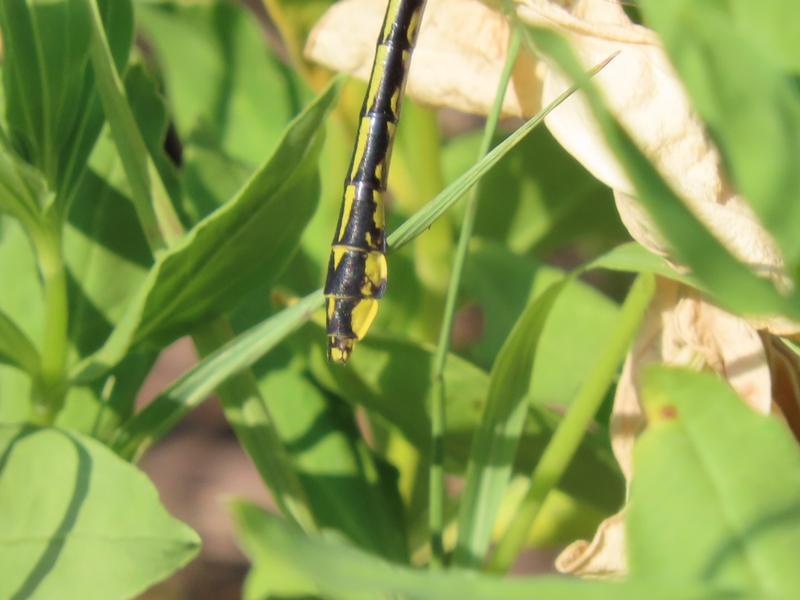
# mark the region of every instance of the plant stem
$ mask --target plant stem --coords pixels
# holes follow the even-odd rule
[[[68,302],[66,277],[61,248],[60,232],[54,227],[46,227],[32,234],[36,250],[44,289],[45,309],[45,321],[43,346],[41,350],[41,369],[33,390],[33,421],[43,424],[51,424],[62,405],[65,391],[64,380],[68,348]]]
[[[463,219],[445,302],[444,314],[433,364],[432,378],[431,435],[432,444],[429,489],[429,522],[432,552],[431,566],[440,566],[444,559],[443,535],[446,494],[444,475],[444,441],[446,418],[444,371],[449,350],[456,304],[470,240],[473,232],[478,203],[480,183],[470,191]],[[514,26],[511,36],[506,60],[498,85],[493,105],[486,122],[478,156],[479,161],[488,153],[501,114],[506,91],[520,46],[522,32]]]
[[[559,483],[595,416],[638,329],[655,287],[653,276],[648,274],[637,277],[622,307],[616,327],[603,353],[590,372],[544,451],[534,470],[527,493],[503,534],[488,565],[489,570],[504,573],[513,565],[519,553],[523,548],[536,518],[549,493]]]

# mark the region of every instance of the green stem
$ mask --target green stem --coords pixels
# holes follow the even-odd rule
[[[44,289],[45,311],[45,322],[43,346],[41,350],[41,367],[38,380],[34,385],[33,412],[32,418],[36,423],[51,424],[62,405],[65,392],[64,380],[66,369],[68,346],[68,301],[66,276],[61,248],[61,238],[58,229],[50,227],[33,235]]]
[[[534,470],[527,493],[503,534],[488,565],[488,570],[504,573],[513,565],[519,553],[523,548],[533,525],[549,493],[558,484],[572,459],[616,375],[618,366],[622,361],[638,329],[654,290],[654,277],[648,274],[638,276],[622,307],[617,325],[603,353],[593,367],[544,451]]]
[[[429,489],[429,525],[431,534],[432,566],[440,566],[444,559],[443,531],[446,496],[444,477],[444,441],[446,418],[444,371],[448,355],[455,311],[462,276],[470,241],[473,233],[478,204],[480,184],[476,184],[470,192],[463,219],[445,302],[444,314],[433,364],[432,379],[432,401],[431,412],[432,444]],[[509,47],[492,108],[488,115],[477,159],[482,160],[488,152],[497,129],[507,88],[521,43],[521,31],[515,26],[509,41]]]

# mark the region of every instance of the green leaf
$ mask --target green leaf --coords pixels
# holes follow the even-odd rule
[[[40,363],[39,353],[30,340],[9,316],[0,310],[0,360],[5,360],[34,376],[38,374]]]
[[[651,252],[637,242],[629,242],[620,245],[586,264],[580,270],[587,271],[594,269],[604,269],[635,273],[650,273],[671,279],[703,291],[703,285],[690,274],[682,273],[674,269],[661,257]]]
[[[0,213],[0,271],[4,281],[13,282],[13,285],[5,285],[0,296],[0,310],[13,320],[15,325],[38,351],[40,347],[43,333],[44,309],[43,294],[36,261],[29,237],[18,222]],[[30,411],[30,378],[15,367],[0,365],[0,422],[19,422],[28,418]]]
[[[755,598],[759,596],[742,591],[719,589],[703,584],[648,583],[643,581],[618,584],[583,581],[561,577],[519,577],[507,579],[461,570],[435,571],[414,569],[386,562],[331,537],[308,537],[278,518],[244,502],[235,502],[232,507],[237,533],[254,565],[245,585],[244,599],[255,600],[270,597],[329,597],[364,600],[397,597],[413,599],[462,600],[530,600],[536,598],[551,600],[606,600],[611,597],[620,600],[710,600]]]
[[[311,96],[295,73],[287,68],[266,41],[258,22],[251,12],[237,3],[215,1],[201,5],[143,6],[139,13],[142,28],[153,46],[169,100],[171,112],[183,150],[182,180],[185,192],[184,207],[195,223],[229,199],[256,169],[262,157],[270,155],[279,142],[284,128]],[[264,98],[270,98],[268,111],[264,105]]]
[[[460,199],[463,195],[543,121],[545,117],[575,92],[577,88],[573,87],[565,91],[539,113],[530,119],[516,130],[490,152],[452,183],[444,190],[419,210],[388,237],[387,242],[393,251],[399,249],[422,233]]]
[[[687,0],[668,2],[648,0],[641,2],[645,18],[659,33],[695,107],[709,128],[721,151],[735,186],[747,199],[765,226],[781,245],[791,271],[797,268],[800,257],[800,238],[796,235],[800,224],[800,170],[797,165],[800,154],[800,62],[798,55],[797,33],[800,29],[800,8],[797,4],[770,0],[758,3],[757,9],[750,0],[731,0],[727,2],[694,2]]]
[[[82,0],[55,0],[45,1],[3,0],[0,4],[0,21],[4,42],[4,80],[7,120],[11,142],[19,154],[42,171],[51,190],[67,193],[77,181],[102,125],[102,115],[94,90],[94,79],[88,64],[90,27],[82,7]],[[132,7],[129,0],[100,0],[99,5],[104,24],[112,41],[111,53],[119,69],[123,68],[130,49],[133,33]]]
[[[229,377],[252,365],[310,318],[312,312],[322,305],[322,292],[317,291],[288,308],[258,324],[236,337],[233,341],[206,357],[182,376],[123,427],[113,445],[116,451],[125,457],[132,457],[170,430],[182,417],[201,402]]]
[[[233,3],[214,0],[203,5],[142,6],[138,13],[142,29],[155,50],[179,136],[187,147],[201,141],[203,146],[213,148],[232,160],[255,167],[260,157],[270,154],[279,142],[286,123],[302,109],[305,93],[298,77],[284,65],[267,44],[257,19],[248,9]]]
[[[531,397],[532,402],[548,405],[567,405],[604,345],[615,324],[619,307],[604,295],[580,280],[572,279],[567,285],[542,333],[541,349],[535,365]],[[479,311],[483,329],[476,341],[464,349],[464,354],[482,367],[490,367],[519,315],[531,299],[563,276],[564,272],[531,258],[518,256],[492,243],[473,243],[465,270],[462,295],[465,310]]]
[[[123,316],[128,305],[141,287],[152,264],[152,256],[143,232],[138,226],[129,188],[118,153],[107,128],[90,155],[90,168],[80,182],[71,206],[63,236],[64,259],[69,273],[70,338],[76,361],[100,347]],[[139,64],[129,69],[126,79],[126,87],[132,110],[148,147],[158,163],[166,131],[166,115],[153,83]]]
[[[90,377],[114,365],[131,346],[146,339],[164,343],[188,331],[194,326],[235,307],[241,297],[253,288],[275,280],[297,246],[300,234],[313,212],[317,202],[316,162],[321,139],[322,125],[338,94],[339,84],[334,84],[290,124],[274,154],[232,200],[198,224],[170,250],[160,255],[142,287],[103,348],[79,366],[76,372],[80,377]]]
[[[40,210],[51,200],[51,195],[47,188],[47,184],[42,175],[38,170],[25,163],[7,144],[0,142],[0,211],[8,214],[16,218],[32,232],[36,232],[41,227],[40,220]]]
[[[114,439],[121,424],[130,419],[134,412],[136,400],[139,396],[143,383],[150,373],[158,355],[154,352],[134,352],[129,355],[105,377],[84,385],[72,385],[68,390],[63,407],[58,414],[55,423],[58,427],[85,434],[108,444]]]
[[[785,424],[773,417],[755,414],[729,387],[715,376],[655,366],[645,374],[644,394],[649,426],[635,447],[635,472],[628,515],[629,547],[632,575],[672,582],[698,580],[723,585],[744,586],[762,593],[793,596],[800,590],[800,573],[794,558],[800,534],[800,450]]]
[[[636,335],[655,291],[655,276],[646,273],[635,280],[621,309],[614,329],[566,412],[557,429],[543,452],[531,476],[527,492],[494,551],[490,565],[491,570],[505,572],[512,566],[527,541],[528,535],[548,497],[565,474],[594,420]]]
[[[549,313],[567,283],[565,279],[553,284],[528,305],[518,320],[500,351],[493,367],[483,412],[477,426],[472,444],[464,491],[462,496],[459,515],[459,533],[454,560],[456,565],[480,565],[490,542],[490,537],[503,495],[511,476],[514,461],[527,416],[529,389],[539,342]]]
[[[431,374],[433,359],[432,349],[407,341],[372,334],[361,342],[345,369],[329,364],[325,358],[324,335],[320,328],[313,335],[309,365],[317,381],[325,388],[356,406],[363,407],[384,426],[398,431],[427,459],[431,448],[429,415]],[[480,425],[489,386],[489,377],[485,372],[456,355],[449,355],[443,372],[447,411],[445,449],[445,468],[460,475],[465,471],[476,429]],[[622,500],[622,481],[615,463],[607,448],[607,437],[593,431],[587,437],[562,484],[564,491],[606,511],[616,510]],[[529,405],[529,415],[521,441],[515,469],[529,473],[560,420],[560,414],[543,406]]]
[[[340,401],[326,394],[297,369],[291,366],[280,370],[268,369],[259,381],[259,388],[265,398],[279,434],[292,458],[318,524],[322,528],[336,528],[361,547],[383,557],[400,562],[407,562],[408,554],[403,519],[403,507],[397,488],[396,473],[373,454],[360,435],[352,410]]]
[[[155,487],[141,472],[123,461],[97,442],[63,430],[0,426],[0,570],[0,596],[7,598],[78,599],[126,599],[136,596],[183,565],[196,554],[201,541],[192,530],[169,515],[160,503]]]
[[[713,294],[716,301],[734,311],[752,314],[781,314],[800,316],[800,302],[784,297],[771,282],[758,276],[729,253],[699,221],[661,177],[604,105],[599,93],[585,75],[581,66],[568,44],[557,34],[549,30],[533,28],[528,30],[538,49],[552,57],[565,72],[580,82],[593,114],[607,142],[635,187],[637,198],[658,226],[659,230],[669,242],[675,259],[691,268],[694,276]]]
[[[609,189],[590,174],[558,144],[545,128],[539,128],[524,140],[482,181],[474,234],[480,238],[502,242],[515,253],[534,252],[540,257],[565,244],[603,245],[624,240],[627,235],[619,220]],[[480,141],[480,132],[472,132],[450,139],[445,147],[443,159],[448,182],[474,162]],[[503,209],[498,211],[497,198],[502,198]]]

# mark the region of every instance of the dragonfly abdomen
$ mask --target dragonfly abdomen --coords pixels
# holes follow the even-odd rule
[[[356,341],[363,338],[377,314],[378,302],[386,288],[387,276],[384,193],[386,189],[390,159],[406,78],[425,0],[390,0],[377,46],[372,72],[361,111],[356,143],[345,183],[342,205],[331,251],[325,288],[328,344],[328,356],[333,362],[347,362]]]

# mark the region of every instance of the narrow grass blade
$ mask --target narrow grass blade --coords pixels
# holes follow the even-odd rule
[[[180,378],[124,426],[113,445],[116,451],[127,458],[132,458],[172,428],[184,416],[212,393],[216,387],[232,375],[250,366],[310,318],[312,312],[322,305],[322,290],[317,290],[289,308],[253,327],[230,343],[208,356]]]
[[[146,145],[126,98],[124,85],[116,68],[96,0],[82,0],[91,25],[90,48],[90,58],[95,73],[97,89],[131,189],[132,200],[142,227],[151,246],[155,249],[165,248],[181,236],[182,228],[165,187],[148,152]]]
[[[443,533],[446,498],[444,475],[444,445],[446,413],[444,381],[444,371],[449,351],[456,305],[461,285],[461,280],[477,213],[479,186],[475,185],[471,190],[463,218],[458,244],[455,255],[445,303],[445,307],[434,362],[432,378],[432,403],[431,407],[432,443],[431,461],[429,477],[429,495],[430,529],[432,553],[432,565],[442,564],[444,557]],[[506,92],[521,44],[521,30],[514,28],[492,108],[487,118],[479,150],[478,161],[486,155],[496,132]]]
[[[553,284],[530,303],[523,313],[500,351],[492,371],[486,404],[472,443],[465,488],[461,501],[459,516],[459,532],[454,559],[455,565],[464,567],[480,565],[488,548],[492,528],[511,474],[518,446],[528,412],[528,395],[537,347],[551,309],[570,279],[566,278]]]
[[[500,540],[490,563],[491,570],[503,572],[512,566],[523,547],[531,528],[547,496],[558,484],[561,479],[602,402],[634,337],[655,289],[655,277],[647,273],[637,278],[621,310],[618,325],[602,355],[585,381],[535,467],[527,494]]]
[[[398,250],[421,234],[437,219],[451,207],[496,164],[537,126],[543,121],[545,117],[576,91],[579,86],[573,86],[565,91],[539,113],[530,119],[438,195],[410,218],[389,236],[387,241],[391,251]],[[607,60],[589,73],[594,74],[605,65]]]

